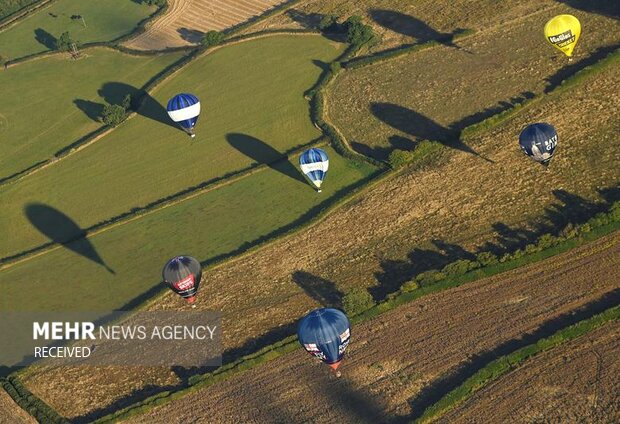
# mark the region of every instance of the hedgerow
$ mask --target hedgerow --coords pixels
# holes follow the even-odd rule
[[[17,404],[41,423],[60,424],[69,424],[68,420],[61,416],[52,408],[40,399],[35,396],[21,383],[17,377],[13,376],[9,376],[8,378],[0,380],[2,387]]]

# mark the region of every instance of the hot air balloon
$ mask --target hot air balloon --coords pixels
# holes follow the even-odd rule
[[[167,110],[168,114],[172,120],[176,123],[192,137],[195,137],[194,129],[201,110],[200,102],[197,97],[191,94],[182,93],[176,95],[168,101]]]
[[[544,28],[544,33],[546,38],[552,45],[560,50],[570,58],[572,56],[573,50],[581,34],[581,26],[579,21],[576,17],[566,14],[562,14],[554,17],[547,22]]]
[[[321,185],[325,177],[328,170],[329,164],[327,153],[323,150],[318,148],[312,148],[302,153],[299,160],[301,170],[317,188],[319,193],[321,190]]]
[[[553,155],[558,141],[558,135],[554,127],[546,123],[534,123],[526,127],[521,133],[519,137],[519,143],[524,153],[545,166],[547,166]]]
[[[170,289],[188,301],[189,304],[194,304],[201,278],[202,270],[200,263],[195,258],[188,256],[178,256],[169,260],[164,267],[162,274],[164,282],[168,285]]]
[[[331,308],[321,308],[313,311],[306,315],[301,321],[298,327],[298,340],[307,352],[329,365],[335,371],[337,376],[340,376],[338,369],[350,339],[350,324],[346,315],[339,310]]]

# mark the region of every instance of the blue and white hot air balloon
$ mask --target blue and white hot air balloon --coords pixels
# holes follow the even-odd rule
[[[337,376],[341,376],[337,369],[341,362],[350,339],[350,324],[346,315],[339,310],[332,308],[320,308],[311,312],[304,317],[299,324],[298,329],[298,339],[300,343],[308,353],[318,358],[323,362],[327,364],[335,371]]]
[[[192,136],[191,137],[195,137],[194,130],[201,108],[199,99],[194,95],[186,93],[176,94],[167,104],[167,111],[171,119]]]
[[[526,127],[521,133],[519,137],[519,144],[524,153],[544,166],[548,166],[556,148],[558,140],[558,135],[554,127],[546,123],[534,123]]]
[[[321,185],[327,173],[329,165],[328,155],[324,150],[317,148],[312,148],[302,153],[299,160],[301,170],[318,189],[318,192],[321,192]]]

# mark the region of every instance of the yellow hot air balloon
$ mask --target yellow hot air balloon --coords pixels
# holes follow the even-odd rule
[[[565,14],[554,17],[547,22],[544,28],[544,33],[546,38],[552,45],[560,50],[570,58],[581,33],[581,26],[579,20],[574,16]]]

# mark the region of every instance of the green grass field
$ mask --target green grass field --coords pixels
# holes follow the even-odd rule
[[[179,53],[156,56],[130,56],[107,48],[87,49],[84,59],[72,61],[63,56],[56,56],[21,64],[0,73],[0,144],[2,148],[0,159],[0,180],[25,169],[40,161],[49,159],[55,152],[103,125],[94,116],[90,117],[83,110],[89,111],[93,116],[100,109],[105,97],[118,98],[118,93],[98,93],[105,83],[116,80],[122,80],[134,87],[140,87],[161,70],[181,57]]]
[[[357,183],[376,171],[371,166],[351,163],[329,148],[330,170],[321,194],[316,193],[310,186],[291,173],[297,167],[297,156],[272,168],[267,168],[233,183],[123,225],[119,226],[67,247],[63,247],[0,271],[0,287],[3,293],[0,302],[0,310],[101,310],[119,308],[161,282],[161,268],[167,259],[177,254],[189,254],[205,261],[236,250],[246,243],[250,243],[296,221],[331,198],[342,195],[339,191]],[[209,297],[208,273],[207,281],[201,289],[202,296]],[[116,274],[111,273],[106,267],[111,268]]]
[[[22,20],[16,25],[7,28],[0,33],[0,56],[10,59],[14,59],[33,54],[50,50],[52,41],[66,31],[70,32],[72,38],[82,43],[113,40],[131,32],[139,22],[145,19],[156,11],[156,7],[129,0],[59,0],[41,9]],[[85,28],[81,20],[71,20],[72,15],[82,15],[86,24]]]
[[[303,93],[314,84],[321,72],[320,62],[332,61],[344,47],[318,36],[276,36],[245,42],[223,48],[191,63],[162,85],[154,94],[155,101],[147,101],[139,114],[96,143],[19,182],[0,188],[0,203],[13,205],[0,211],[0,232],[5,236],[0,243],[0,257],[6,257],[49,241],[47,237],[37,230],[23,212],[27,204],[37,202],[55,208],[84,228],[202,182],[211,180],[256,163],[269,162],[280,157],[282,152],[311,141],[322,134],[309,120],[309,107]],[[196,128],[197,136],[194,141],[169,121],[164,106],[173,93],[191,91],[201,99],[202,112]],[[131,87],[120,81],[111,81],[102,88],[119,93]],[[72,236],[70,227],[64,235]]]

